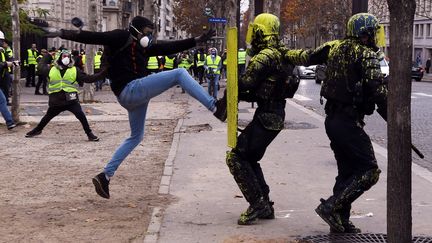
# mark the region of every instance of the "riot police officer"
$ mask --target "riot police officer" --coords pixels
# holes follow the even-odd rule
[[[274,219],[273,203],[269,197],[270,190],[265,180],[264,175],[259,163],[267,148],[284,127],[286,98],[292,97],[298,85],[292,90],[287,80],[292,74],[293,66],[291,60],[297,58],[304,53],[300,51],[291,53],[280,41],[279,36],[280,23],[277,16],[266,13],[257,16],[249,28],[247,40],[251,45],[248,54],[251,58],[244,74],[239,77],[238,87],[240,100],[256,102],[258,106],[252,120],[238,137],[237,146],[227,153],[226,162],[235,180],[249,205],[248,209],[239,216],[238,225],[248,225],[259,219]],[[225,117],[215,114],[222,121]]]
[[[363,128],[365,124],[363,120],[365,115],[371,115],[374,111],[376,104],[378,108],[377,112],[385,119],[387,115],[387,88],[383,81],[383,76],[381,72],[377,54],[377,40],[382,30],[376,17],[366,13],[362,13],[352,16],[348,21],[346,38],[326,43],[313,52],[318,61],[327,65],[320,95],[326,98],[325,110],[326,114],[325,125],[326,132],[330,140],[330,145],[337,161],[338,171],[332,195],[327,200],[321,199],[321,203],[315,210],[322,219],[330,225],[331,232],[338,233],[359,233],[361,230],[353,225],[349,219],[350,215],[351,204],[378,181],[380,172],[370,139]]]

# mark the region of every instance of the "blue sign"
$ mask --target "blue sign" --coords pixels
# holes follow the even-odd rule
[[[210,18],[209,17],[208,22],[213,23],[227,23],[227,19],[225,18]]]

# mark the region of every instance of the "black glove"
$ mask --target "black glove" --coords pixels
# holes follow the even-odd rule
[[[197,44],[200,43],[206,42],[206,41],[211,39],[214,35],[215,37],[216,31],[214,29],[210,29],[205,33],[204,33],[201,35],[197,37],[195,37],[195,40]]]
[[[44,31],[45,32],[44,37],[51,38],[59,37],[60,36],[62,32],[60,28],[60,30],[53,27],[41,27]]]

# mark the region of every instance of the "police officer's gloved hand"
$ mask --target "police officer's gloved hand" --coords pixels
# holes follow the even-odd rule
[[[210,29],[205,33],[204,33],[201,35],[197,37],[195,37],[195,40],[197,44],[206,42],[206,41],[211,39],[214,35],[215,37],[216,31],[214,29]]]

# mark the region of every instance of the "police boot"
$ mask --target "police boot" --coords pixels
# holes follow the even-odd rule
[[[349,204],[348,206],[344,206],[342,209],[338,210],[339,213],[341,217],[342,223],[345,229],[344,233],[361,233],[361,229],[358,228],[349,220],[351,207]],[[339,232],[335,232],[331,227],[330,229],[330,233],[341,233]]]
[[[266,201],[262,198],[257,202],[252,204],[251,204],[246,211],[241,214],[238,220],[238,224],[241,225],[250,225],[254,223],[257,219],[269,219],[274,218],[274,211],[272,210],[272,206]]]
[[[315,210],[318,215],[328,224],[334,233],[344,233],[345,229],[342,223],[341,217],[337,211],[336,212],[335,197],[333,196],[326,200],[320,198],[321,203]]]
[[[248,209],[239,216],[238,223],[240,225],[248,225],[252,224],[255,220],[261,217],[268,217],[272,212],[268,202],[264,200],[258,181],[253,170],[250,165],[247,161],[241,159],[238,155],[233,152],[227,152],[226,162],[228,166],[230,171],[239,187],[246,200],[248,201],[250,205]]]

